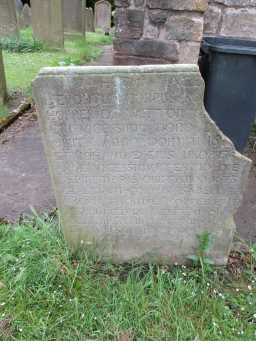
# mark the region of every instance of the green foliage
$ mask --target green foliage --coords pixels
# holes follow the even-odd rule
[[[72,340],[117,341],[123,340],[154,341],[194,341],[197,337],[202,341],[245,341],[254,340],[255,326],[256,287],[249,277],[244,278],[242,284],[231,278],[223,279],[223,271],[219,270],[209,281],[201,281],[202,272],[196,268],[189,269],[184,266],[167,267],[138,265],[116,265],[101,262],[99,258],[90,254],[86,248],[75,255],[70,252],[60,231],[58,220],[54,217],[35,217],[23,220],[19,225],[0,225],[0,321],[10,320],[11,341],[68,341]],[[202,249],[207,250],[207,244],[203,238]]]
[[[212,235],[208,232],[206,231],[201,234],[197,236],[198,240],[198,247],[195,255],[191,255],[188,257],[196,266],[200,266],[203,273],[203,278],[204,276],[206,271],[210,270],[210,266],[213,265],[213,261],[207,255],[212,247],[213,241]]]
[[[23,31],[19,37],[13,37],[1,38],[0,41],[0,48],[9,52],[22,53],[29,53],[41,51],[43,48],[43,43],[38,40],[33,38],[31,29],[27,29]]]
[[[0,120],[8,116],[9,112],[6,106],[5,105],[1,105],[0,103]]]

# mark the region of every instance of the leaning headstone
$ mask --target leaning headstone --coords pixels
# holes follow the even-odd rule
[[[64,29],[65,33],[70,34],[68,33],[74,34],[78,33],[84,35],[85,31],[85,15],[84,17],[85,1],[83,0],[64,0],[63,3],[63,11],[64,25]]]
[[[26,4],[25,4],[21,12],[19,17],[18,18],[18,24],[20,29],[26,28],[30,26],[31,26],[31,19],[32,15],[31,12],[31,8]]]
[[[204,86],[197,65],[159,65],[161,66],[47,68],[42,70],[34,83],[34,95],[40,116],[40,123],[65,237],[74,249],[81,245],[94,247],[103,258],[119,262],[136,261],[165,263],[186,262],[187,256],[195,254],[198,246],[197,236],[207,231],[212,234],[214,242],[210,255],[217,265],[226,263],[235,227],[233,216],[240,203],[246,183],[251,162],[236,151],[231,141],[225,137],[206,112],[203,104]]]
[[[16,8],[16,4],[15,0],[1,0],[0,3],[0,37],[13,36],[18,35],[17,23]]]
[[[86,32],[93,32],[95,31],[94,26],[94,16],[92,8],[85,8],[85,26]]]
[[[105,33],[108,32],[109,34],[111,27],[111,12],[112,14],[111,8],[111,4],[107,1],[105,0],[101,0],[95,3],[95,27],[96,29],[99,28],[105,32]]]
[[[0,48],[0,104],[3,104],[5,100],[7,92],[6,85],[6,81],[4,67],[2,54],[2,50]]]
[[[42,41],[46,44],[52,47],[59,48],[64,48],[64,40],[63,17],[63,11],[62,0],[31,0],[32,20],[32,24],[33,34],[35,38]]]

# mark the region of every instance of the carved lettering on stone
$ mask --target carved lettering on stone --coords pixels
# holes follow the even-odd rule
[[[94,244],[98,253],[105,259],[121,262],[136,260],[143,261],[155,261],[160,263],[185,262],[188,255],[194,254],[197,247],[197,235],[207,230],[214,236],[214,244],[211,255],[217,264],[226,263],[235,227],[233,216],[240,203],[250,167],[250,161],[238,153],[229,139],[225,137],[205,111],[203,104],[204,85],[196,65],[162,65],[162,66],[47,68],[41,71],[33,86],[40,119],[40,123],[65,237],[73,247],[78,247],[83,240],[84,245]]]

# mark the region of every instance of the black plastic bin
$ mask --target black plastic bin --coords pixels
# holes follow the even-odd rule
[[[201,56],[199,66],[206,85],[204,102],[207,111],[211,117],[225,134],[232,140],[237,150],[243,151],[247,143],[251,128],[256,115],[256,41],[250,41],[241,39],[218,37],[204,37],[201,49]]]

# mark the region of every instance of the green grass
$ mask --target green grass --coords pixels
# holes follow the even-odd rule
[[[11,332],[10,340],[29,341],[63,341],[78,340],[89,341],[93,340],[104,341],[110,340],[125,341],[137,340],[168,341],[225,341],[250,341],[255,340],[256,322],[256,297],[255,274],[252,269],[254,265],[250,262],[244,270],[244,274],[236,281],[224,268],[210,272],[204,280],[200,269],[175,266],[171,268],[149,265],[117,266],[101,263],[88,249],[73,256],[64,241],[55,218],[41,218],[37,217],[23,222],[16,226],[0,225],[0,324],[6,321],[5,333]]]
[[[3,54],[8,88],[10,90],[20,90],[26,94],[31,94],[31,83],[41,68],[46,66],[75,65],[83,65],[100,56],[102,52],[100,45],[111,44],[112,39],[108,36],[105,36],[99,33],[87,33],[86,40],[77,36],[69,36],[65,41],[65,51],[52,50],[42,47],[42,50],[37,51],[36,49],[26,53],[19,53],[9,52],[10,49],[7,44]],[[24,41],[26,41],[25,47],[33,42],[31,30],[29,29],[20,32],[24,47]]]
[[[9,112],[6,106],[1,104],[0,105],[0,122],[1,124],[1,119],[3,119],[7,117]]]

